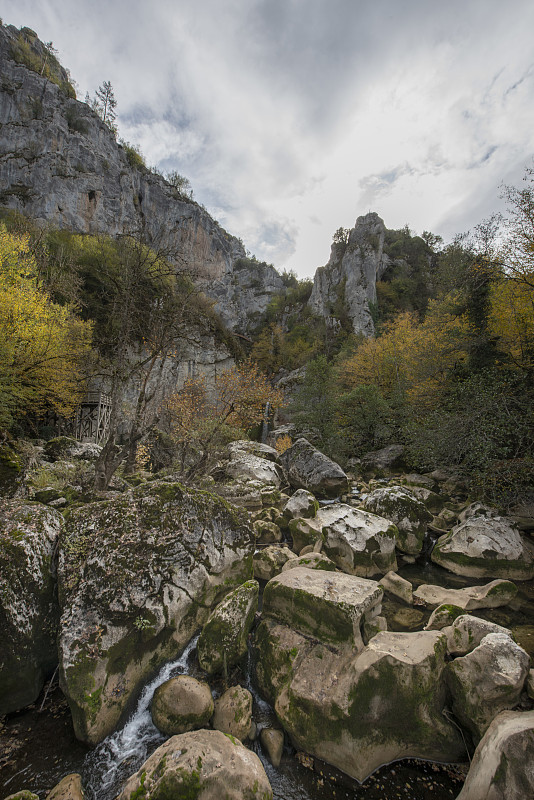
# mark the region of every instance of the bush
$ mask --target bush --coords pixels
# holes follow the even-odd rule
[[[89,131],[89,126],[86,120],[83,119],[79,114],[75,106],[68,106],[65,116],[69,129],[86,135]]]
[[[138,146],[129,143],[121,139],[120,144],[124,150],[128,162],[131,167],[142,170],[146,169],[146,164]]]
[[[55,54],[56,52],[51,42],[44,44],[40,42],[36,33],[31,28],[23,27],[19,32],[17,39],[11,44],[11,55],[14,60],[56,84],[67,97],[76,98],[76,92],[69,79],[68,71],[63,69]]]

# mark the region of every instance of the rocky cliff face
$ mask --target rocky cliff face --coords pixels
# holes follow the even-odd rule
[[[197,203],[177,191],[165,179],[143,167],[131,163],[128,150],[118,144],[114,135],[89,106],[70,97],[60,86],[13,59],[13,51],[20,34],[13,26],[0,27],[0,60],[2,79],[0,87],[0,204],[23,212],[40,223],[87,233],[103,232],[111,235],[144,230],[150,239],[166,250],[178,265],[189,270],[205,284],[206,293],[215,299],[217,309],[227,326],[242,331],[247,329],[249,318],[262,313],[274,292],[280,291],[284,285],[275,270],[267,265],[258,273],[253,261],[247,270],[234,268],[235,262],[246,257],[241,241],[230,235]],[[27,50],[39,59],[43,46],[38,39],[28,35]]]
[[[33,60],[33,69],[13,57],[21,36],[17,28],[0,26],[0,205],[21,211],[41,223],[85,233],[119,234],[143,231],[152,242],[166,251],[179,267],[188,269],[202,284],[228,328],[246,334],[256,326],[273,296],[285,292],[281,278],[272,266],[246,257],[242,242],[225,231],[203,207],[171,186],[163,177],[134,162],[131,151],[117,143],[113,133],[87,104],[76,101],[65,70],[57,65],[57,84],[43,76],[37,68],[44,58],[44,46],[33,32],[24,29],[26,54]],[[375,332],[368,304],[376,302],[375,282],[390,261],[383,251],[385,226],[376,212],[358,218],[345,243],[333,245],[329,264],[317,270],[309,303],[313,311],[324,318],[335,329],[346,314],[355,332],[371,335]]]
[[[349,318],[355,333],[361,333],[368,337],[374,334],[374,326],[369,305],[376,302],[376,280],[381,277],[389,263],[389,257],[383,252],[386,229],[383,220],[373,212],[357,218],[355,226],[350,232],[346,243],[333,244],[330,259],[327,265],[317,269],[309,305],[315,313],[325,318],[330,326],[334,328],[339,325],[341,316],[345,313]]]

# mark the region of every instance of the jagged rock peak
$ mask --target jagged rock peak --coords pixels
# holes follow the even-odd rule
[[[330,259],[326,266],[318,268],[315,275],[313,288],[309,303],[313,311],[326,319],[328,324],[334,328],[339,326],[343,315],[347,316],[355,333],[363,333],[366,337],[374,334],[374,326],[370,308],[370,304],[376,303],[376,280],[380,278],[389,262],[389,257],[383,252],[386,229],[383,221],[375,211],[367,214],[358,217],[355,224],[344,241],[337,241],[332,244]]]

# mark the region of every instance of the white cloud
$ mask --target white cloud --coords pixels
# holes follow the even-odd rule
[[[134,0],[72,2],[61,0],[3,0],[4,22],[33,27],[43,40],[53,40],[84,94],[110,79],[117,97],[121,135],[140,146],[150,164],[176,170],[190,178],[196,195],[256,256],[308,275],[328,258],[332,233],[369,210],[377,210],[390,228],[408,224],[416,230],[430,229],[447,237],[471,227],[498,207],[500,181],[517,182],[534,152],[534,131],[531,121],[534,92],[531,32],[534,26],[534,5],[528,0],[429,3],[418,0],[368,3],[343,0],[153,0],[150,4]]]

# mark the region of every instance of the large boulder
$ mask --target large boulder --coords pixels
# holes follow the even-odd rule
[[[388,475],[401,472],[405,466],[405,449],[403,445],[397,444],[393,444],[379,450],[366,453],[361,460],[361,469],[363,473],[369,473],[377,475]]]
[[[139,689],[162,663],[177,656],[191,637],[206,621],[212,608],[230,591],[252,576],[253,539],[246,513],[205,492],[184,489],[180,484],[152,482],[116,499],[88,505],[71,513],[60,541],[59,584],[62,615],[59,641],[60,655],[60,683],[70,705],[77,737],[91,744],[96,743],[113,731]]]
[[[277,488],[281,485],[283,477],[282,469],[271,460],[255,455],[244,450],[235,450],[226,468],[227,474],[231,477],[240,480],[248,480],[258,481],[263,484],[271,485]]]
[[[377,633],[365,648],[358,651],[351,646],[335,648],[266,616],[259,626],[256,638],[258,683],[262,692],[273,703],[278,718],[295,746],[335,766],[361,781],[385,762],[409,756],[435,760],[458,760],[464,756],[464,746],[460,733],[443,715],[446,697],[442,674],[445,666],[446,636],[440,632],[398,633]]]
[[[183,733],[196,729],[207,727],[213,713],[214,705],[209,685],[188,675],[180,675],[166,681],[157,688],[152,699],[151,708],[152,719],[157,728],[167,736]]]
[[[526,540],[508,519],[501,517],[473,516],[453,528],[450,532],[439,538],[432,552],[431,557],[434,562],[459,575],[481,578],[508,578],[514,580],[528,580],[534,578],[534,545]]]
[[[253,523],[253,529],[257,544],[272,544],[280,542],[282,539],[282,532],[280,528],[276,523],[263,519],[256,519]]]
[[[197,800],[272,800],[272,791],[263,767],[257,755],[248,749],[237,739],[218,731],[201,730],[174,736],[158,748],[133,776],[126,783],[117,800],[131,800],[135,798],[189,798]]]
[[[470,611],[483,608],[495,608],[507,605],[517,596],[517,586],[510,581],[502,580],[495,580],[483,586],[475,586],[458,589],[452,589],[430,584],[423,584],[414,591],[413,598],[419,604],[434,609],[441,605],[455,605],[465,611]]]
[[[255,455],[255,456],[275,462],[277,463],[279,454],[275,448],[260,442],[248,440],[239,440],[231,443],[228,448],[231,458],[239,457],[242,453]]]
[[[249,737],[252,725],[252,708],[253,700],[251,692],[241,686],[233,686],[228,689],[215,701],[213,718],[212,722],[213,728],[243,741]]]
[[[397,527],[397,547],[401,552],[417,556],[421,551],[428,523],[432,521],[432,515],[421,501],[415,498],[411,492],[400,486],[377,488],[365,497],[362,505],[365,510],[392,521]]]
[[[348,479],[341,467],[318,450],[304,438],[300,438],[280,456],[280,463],[284,469],[290,484],[297,489],[306,489],[318,497],[336,497],[348,490]]]
[[[51,791],[47,796],[45,800],[84,800],[85,796],[83,788],[81,776],[77,773],[71,773],[63,778]]]
[[[526,712],[503,711],[494,718],[476,749],[466,780],[457,800],[525,800],[534,796],[534,711]]]
[[[513,708],[518,702],[529,671],[530,659],[526,652],[515,643],[508,635],[501,633],[489,633],[482,640],[479,645],[466,655],[457,658],[447,665],[445,676],[452,698],[452,709],[456,717],[470,731],[476,743],[482,738],[492,720],[500,711]]]
[[[397,568],[395,549],[397,530],[396,526],[388,520],[342,503],[334,503],[320,509],[313,520],[291,520],[290,529],[294,540],[303,546],[312,543],[318,539],[322,539],[322,551],[343,571],[350,574],[366,577],[383,574]]]
[[[296,518],[311,518],[315,517],[319,508],[319,504],[314,495],[305,489],[299,489],[294,492],[285,505],[283,509],[283,514],[288,520]]]
[[[293,561],[297,561],[297,556],[287,546],[271,545],[257,551],[254,555],[253,563],[254,577],[259,580],[267,581],[279,574],[287,563]]]
[[[214,609],[203,628],[197,644],[197,653],[200,666],[209,674],[228,668],[239,661],[247,651],[247,638],[252,626],[258,605],[259,585],[257,581],[250,580],[228,594],[222,602]]]
[[[380,579],[379,584],[386,593],[403,602],[411,606],[413,602],[413,587],[410,582],[403,578],[395,572],[390,571]]]
[[[43,457],[48,460],[54,462],[60,460],[70,460],[74,459],[81,460],[96,460],[102,449],[100,445],[90,442],[80,442],[71,437],[64,436],[60,436],[46,442],[43,449]]]
[[[365,619],[371,619],[380,614],[383,593],[377,582],[339,573],[298,567],[284,572],[269,581],[264,591],[262,611],[263,615],[289,626],[306,636],[310,636],[335,646],[350,644],[354,650],[362,648],[361,627]]]
[[[0,715],[20,709],[36,700],[47,677],[53,672],[58,660],[56,643],[59,620],[59,610],[55,590],[55,572],[54,553],[59,535],[65,523],[61,513],[40,504],[14,501],[4,501],[0,513]]]
[[[458,615],[453,621],[451,625],[444,630],[448,638],[448,652],[454,656],[463,656],[475,649],[481,642],[484,637],[491,633],[500,633],[511,637],[511,631],[504,627],[479,617],[466,614]]]

